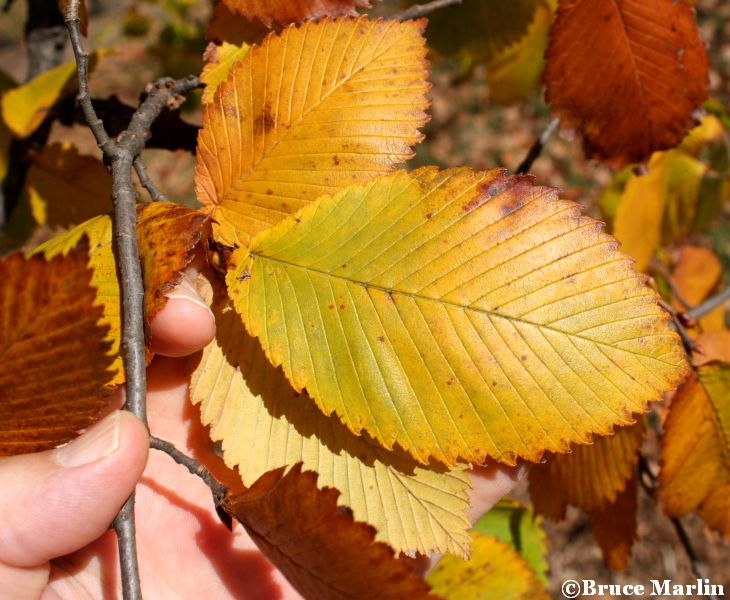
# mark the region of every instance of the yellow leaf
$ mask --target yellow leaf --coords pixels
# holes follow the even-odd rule
[[[613,501],[590,513],[589,518],[592,530],[595,538],[602,550],[605,564],[614,571],[626,571],[629,565],[632,546],[637,537],[637,476],[633,472],[625,487]]]
[[[248,44],[236,45],[224,41],[221,45],[210,44],[206,50],[204,57],[206,63],[201,74],[201,81],[206,85],[202,97],[203,104],[208,104],[213,102],[216,90],[221,83],[226,80],[230,71],[234,64],[243,59],[248,52],[250,47]]]
[[[32,255],[42,254],[48,259],[61,255],[65,255],[77,245],[82,236],[87,235],[89,242],[89,266],[92,270],[91,285],[97,290],[95,306],[102,306],[102,314],[98,325],[108,327],[106,340],[110,345],[109,355],[115,357],[110,369],[114,374],[109,386],[117,385],[125,380],[120,352],[121,326],[120,290],[117,278],[114,256],[112,249],[112,221],[109,215],[100,215],[81,224],[69,231],[54,237],[33,250]]]
[[[724,135],[724,128],[721,121],[717,116],[710,114],[701,118],[699,125],[695,127],[687,134],[678,147],[681,150],[695,157],[699,155],[703,148],[709,144],[720,140]]]
[[[544,464],[531,466],[529,477],[529,489],[534,508],[539,513],[556,520],[564,518],[566,505],[574,505],[587,512],[599,510],[616,500],[617,495],[623,491],[634,472],[645,428],[643,418],[639,418],[634,425],[617,428],[615,435],[596,438],[593,444],[574,446],[570,454],[550,456]]]
[[[215,240],[229,246],[246,245],[250,238],[320,197],[387,171],[412,155],[411,146],[422,138],[418,130],[426,121],[427,72],[421,22],[372,21],[362,18],[308,22],[298,28],[289,27],[279,36],[269,36],[261,47],[254,47],[232,70],[228,81],[220,86],[213,103],[206,106],[197,155],[196,184],[198,198],[213,215]]]
[[[529,565],[509,544],[475,531],[472,535],[472,555],[467,561],[451,555],[444,556],[427,576],[427,580],[433,592],[445,600],[489,600],[493,599],[506,600],[547,600],[549,596],[543,585]]]
[[[77,88],[76,62],[73,60],[41,73],[30,81],[11,90],[3,95],[1,101],[3,118],[5,122],[15,135],[22,138],[30,136],[44,120],[52,108],[58,101],[75,93]],[[89,64],[90,73],[94,69],[97,60],[108,54],[108,50],[95,51],[90,57]]]
[[[636,259],[636,270],[646,270],[654,251],[661,241],[668,243],[686,234],[692,226],[702,177],[707,169],[704,165],[692,157],[678,150],[653,153],[648,166],[648,172],[643,175],[632,174],[629,178],[615,216],[613,233],[620,241],[622,250]]]
[[[98,419],[100,410],[107,404],[105,385],[110,377],[105,328],[98,326],[99,308],[93,306],[95,291],[90,284],[87,244],[84,240],[64,256],[45,261],[41,256],[27,258],[18,252],[0,262],[0,356],[0,455],[12,455],[44,450],[64,443]]]
[[[665,426],[665,433],[662,442],[659,497],[666,512],[671,516],[680,516],[699,508],[702,516],[710,527],[717,530],[726,538],[730,538],[730,365],[715,363],[699,368],[699,380],[693,377],[683,385],[674,397]]]
[[[579,205],[558,199],[555,189],[532,186],[532,178],[458,169],[442,171],[430,167],[412,173],[398,172],[319,200],[233,254],[226,286],[250,333],[258,337],[274,366],[281,364],[296,390],[306,389],[326,415],[335,412],[355,434],[365,430],[389,449],[397,442],[422,463],[432,457],[450,466],[459,458],[481,463],[488,456],[510,464],[519,456],[536,462],[545,450],[565,452],[571,442],[585,443],[593,433],[605,434],[680,382],[688,368],[679,338],[667,325],[668,316],[656,304],[656,297],[596,221],[580,215]]]
[[[193,358],[190,400],[200,405],[202,422],[210,427],[213,441],[222,441],[223,455],[227,465],[233,468],[237,466],[244,484],[249,486],[268,471],[302,462],[304,469],[319,472],[319,485],[333,487],[341,492],[337,503],[350,507],[356,520],[369,523],[377,529],[376,539],[386,542],[397,551],[448,552],[464,555],[469,545],[469,523],[467,518],[469,478],[462,468],[451,471],[436,467],[422,468],[403,452],[388,452],[366,436],[356,437],[334,417],[325,417],[310,400],[294,392],[281,371],[271,366],[256,339],[246,333],[240,320],[223,294],[219,293],[212,304],[217,326],[216,339],[205,349],[201,357]]]
[[[70,227],[98,215],[107,213],[112,210],[111,193],[111,177],[102,162],[93,157],[80,155],[72,143],[48,144],[34,160],[29,170],[26,183],[33,217],[39,225],[46,225],[53,229]]]
[[[509,104],[522,100],[541,85],[541,78],[545,63],[544,55],[548,42],[548,33],[553,17],[553,11],[546,2],[539,2],[535,10],[534,17],[525,35],[518,41],[494,57],[486,66],[486,77],[489,88],[490,100],[502,104]]]

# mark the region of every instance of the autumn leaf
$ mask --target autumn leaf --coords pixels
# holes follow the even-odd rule
[[[476,521],[472,529],[486,536],[494,537],[508,544],[525,559],[538,579],[547,585],[548,581],[547,575],[549,568],[547,560],[548,544],[547,535],[542,526],[542,519],[529,508],[514,500],[508,498],[502,500]]]
[[[214,102],[206,106],[197,155],[196,179],[197,195],[214,220],[215,240],[229,246],[246,245],[251,238],[321,196],[388,171],[411,156],[411,146],[422,138],[417,129],[425,123],[427,76],[421,22],[370,21],[364,18],[308,22],[298,28],[290,27],[279,36],[269,36],[261,47],[254,47],[232,70],[227,82],[220,85]]]
[[[601,508],[589,513],[589,518],[593,534],[603,553],[604,561],[607,567],[615,571],[624,571],[628,570],[632,546],[637,537],[637,477],[635,472],[627,482],[626,486],[613,501],[606,504]]]
[[[93,157],[80,155],[73,144],[67,142],[46,145],[40,154],[36,156],[28,172],[26,185],[33,216],[39,225],[46,225],[52,229],[65,228],[78,224],[92,217],[110,212],[112,208],[111,195],[111,177],[102,162]]]
[[[730,539],[730,365],[723,363],[712,363],[699,368],[699,377],[692,377],[680,388],[674,397],[665,425],[665,434],[662,440],[659,498],[667,515],[679,517],[698,508],[706,524]]]
[[[288,0],[284,3],[280,0],[223,0],[224,4],[232,11],[236,12],[252,20],[256,18],[270,28],[273,24],[285,25],[302,22],[308,19],[317,19],[323,17],[330,17],[355,16],[358,8],[370,8],[369,0]]]
[[[655,250],[661,241],[670,242],[686,234],[691,227],[698,198],[700,186],[706,167],[695,158],[678,150],[656,153],[651,157],[646,174],[630,174],[615,214],[613,233],[621,243],[621,249],[636,259],[636,270],[646,270]]]
[[[684,245],[679,250],[672,275],[676,288],[683,300],[690,305],[685,307],[675,296],[673,303],[678,310],[683,310],[698,305],[715,291],[722,278],[722,265],[716,254],[710,249],[693,245]],[[713,331],[725,329],[725,310],[722,305],[698,320],[702,331]]]
[[[406,600],[435,599],[422,579],[413,574],[409,566],[394,556],[392,549],[382,543],[373,541],[374,531],[372,527],[355,521],[347,510],[337,507],[337,491],[330,488],[317,489],[317,474],[310,471],[302,473],[299,465],[284,474],[284,468],[267,473],[244,493],[224,498],[223,508],[240,521],[256,544],[304,597],[322,600],[352,598],[372,598],[392,600]]]
[[[206,38],[219,44],[225,42],[240,46],[244,44],[260,44],[271,30],[258,21],[252,21],[232,11],[222,2],[218,2],[215,6],[206,34]]]
[[[560,0],[547,51],[544,78],[547,86],[546,99],[564,126],[576,128],[583,134],[586,152],[615,166],[644,161],[655,151],[674,147],[693,124],[692,114],[707,97],[708,75],[708,59],[695,22],[693,10],[685,3],[672,0]]]
[[[31,80],[5,93],[0,101],[4,121],[15,135],[22,138],[30,136],[44,120],[54,105],[62,99],[73,95],[77,90],[76,64],[73,60],[41,73]],[[94,69],[98,60],[109,53],[108,49],[94,52],[90,57],[89,62],[90,73]]]
[[[427,576],[427,580],[432,587],[433,592],[446,600],[490,600],[496,598],[503,600],[547,600],[549,596],[542,583],[536,576],[526,561],[508,544],[496,538],[475,531],[472,535],[472,553],[468,561],[448,554],[444,556]]]
[[[460,4],[441,8],[430,13],[426,35],[429,45],[442,55],[451,56],[462,52],[473,61],[488,62],[497,56],[509,46],[519,41],[527,32],[536,10],[539,0],[513,0],[507,3],[497,0],[463,0]]]
[[[710,362],[716,361],[730,363],[730,330],[727,329],[704,331],[695,341],[697,349],[693,354],[693,363],[697,366],[702,366]]]
[[[145,318],[148,324],[167,302],[167,294],[182,280],[182,272],[190,263],[194,256],[194,249],[201,239],[202,227],[207,217],[199,212],[178,204],[154,202],[139,206],[137,227],[144,280],[145,294]]]
[[[634,472],[645,428],[643,418],[639,418],[634,425],[617,428],[615,435],[596,438],[592,445],[578,445],[573,447],[570,454],[550,456],[544,464],[532,465],[529,474],[529,491],[536,512],[556,520],[563,519],[566,505],[574,505],[589,513],[598,510],[615,501],[617,497],[626,487]]]
[[[428,168],[411,173],[398,172],[319,200],[232,254],[227,288],[250,333],[258,337],[274,366],[281,365],[296,390],[306,389],[326,415],[335,412],[354,434],[364,430],[389,449],[396,442],[422,463],[432,458],[451,466],[460,458],[480,464],[488,456],[512,465],[518,456],[536,462],[546,450],[564,452],[571,442],[587,442],[593,432],[602,436],[678,384],[687,372],[686,359],[677,335],[667,327],[668,316],[656,304],[656,297],[596,221],[580,215],[579,205],[558,199],[554,189],[533,186],[530,177],[508,176],[497,170],[482,172]]]
[[[206,63],[201,74],[201,81],[205,84],[205,88],[202,97],[203,104],[208,104],[214,101],[215,92],[220,84],[227,78],[229,72],[235,63],[241,60],[247,54],[250,47],[248,44],[235,45],[224,41],[222,44],[218,45],[211,43],[206,50],[204,57]]]
[[[198,356],[191,360],[190,400],[200,405],[202,422],[210,427],[211,439],[222,442],[223,456],[229,468],[238,468],[243,483],[249,486],[268,471],[302,462],[304,469],[318,471],[320,485],[339,490],[338,504],[351,508],[354,518],[376,527],[376,540],[387,542],[397,551],[447,552],[464,555],[469,546],[468,497],[469,480],[463,467],[452,471],[434,466],[422,468],[403,452],[388,452],[366,436],[355,437],[335,416],[325,417],[310,400],[294,392],[281,371],[271,366],[257,340],[246,333],[240,319],[221,290],[217,290],[212,306],[216,321],[216,339]]]
[[[98,325],[101,309],[93,305],[96,291],[92,286],[91,272],[88,268],[88,242],[83,240],[65,255],[48,260],[40,256],[26,258],[18,252],[0,262],[0,353],[3,359],[0,365],[0,455],[21,454],[51,448],[66,442],[97,420],[99,411],[106,405],[106,385],[111,378],[109,348],[105,327]]]

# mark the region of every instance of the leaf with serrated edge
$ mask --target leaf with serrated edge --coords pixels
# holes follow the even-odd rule
[[[369,0],[221,0],[230,9],[250,19],[257,19],[269,27],[275,24],[285,25],[310,19],[325,17],[354,16],[357,8],[370,8]]]
[[[372,21],[362,18],[309,22],[298,28],[290,27],[279,36],[270,35],[260,47],[255,47],[235,66],[216,94],[214,102],[206,106],[197,154],[196,185],[198,198],[213,216],[215,240],[229,246],[246,245],[251,238],[326,193],[331,193],[386,172],[412,156],[411,146],[423,138],[418,130],[426,121],[428,81],[421,22]]]
[[[561,0],[550,35],[544,78],[547,87],[546,98],[563,125],[579,129],[583,133],[587,152],[607,161],[613,167],[648,159],[652,151],[674,147],[693,124],[693,113],[707,97],[708,73],[708,58],[696,24],[693,11],[686,3],[672,0]]]
[[[397,442],[421,462],[432,457],[448,465],[460,458],[480,463],[488,456],[512,465],[519,456],[536,462],[545,451],[566,451],[571,442],[586,443],[593,433],[606,434],[678,384],[688,367],[678,335],[667,326],[668,315],[656,305],[657,296],[630,267],[630,259],[617,252],[615,240],[601,232],[601,224],[581,215],[578,204],[558,199],[555,189],[532,186],[532,178],[460,169],[441,171],[430,167],[411,173],[399,172],[320,200],[233,254],[226,286],[249,331],[260,339],[270,361],[283,369],[297,391],[306,388],[326,415],[335,412],[353,432],[366,431],[389,449]]]
[[[0,363],[0,455],[22,454],[50,448],[69,441],[80,431],[98,420],[101,409],[108,404],[106,385],[111,377],[106,328],[98,324],[102,309],[93,305],[96,291],[91,285],[91,272],[88,268],[88,242],[84,240],[65,255],[48,260],[41,256],[27,258],[18,253],[0,261],[0,353],[3,359]]]
[[[463,555],[468,549],[469,541],[467,516],[469,479],[464,469],[422,468],[403,452],[389,452],[365,436],[355,437],[335,416],[325,417],[311,401],[294,392],[281,371],[271,366],[257,341],[245,331],[240,319],[220,292],[212,304],[217,326],[216,337],[200,356],[191,360],[190,400],[200,405],[202,422],[209,426],[213,441],[222,441],[223,456],[228,466],[238,469],[245,485],[250,485],[267,471],[303,461],[303,468],[319,472],[319,485],[333,487],[341,492],[337,503],[351,507],[355,519],[373,525],[377,531],[376,538],[389,544],[397,551],[448,552]]]
[[[674,397],[665,426],[665,434],[662,440],[659,498],[666,513],[672,516],[681,516],[697,508],[708,525],[730,540],[730,365],[722,363],[712,363],[698,369],[699,380],[693,377],[683,385]]]
[[[494,537],[487,536],[479,532],[473,532],[472,555],[467,561],[451,555],[444,556],[427,576],[427,581],[431,584],[433,592],[445,600],[489,600],[497,598],[501,600],[548,600],[549,596],[542,583],[525,560],[508,544]]]
[[[219,45],[211,43],[207,48],[204,57],[206,63],[202,71],[200,78],[205,87],[202,96],[202,101],[204,105],[213,102],[216,90],[221,83],[225,81],[230,71],[234,64],[243,59],[250,49],[249,45],[245,43],[238,45],[229,43],[225,41]]]
[[[381,600],[438,600],[429,593],[429,586],[411,570],[410,565],[394,557],[393,550],[381,542],[374,542],[374,529],[366,524],[354,521],[349,512],[337,506],[337,491],[331,488],[317,489],[317,474],[310,471],[302,473],[299,464],[285,474],[283,468],[266,474],[245,492],[224,498],[223,508],[238,519],[261,550],[304,597],[325,600],[352,598],[371,598]]]
[[[643,418],[639,417],[635,425],[617,428],[614,435],[597,438],[592,445],[576,445],[570,454],[550,456],[545,463],[532,466],[529,475],[529,489],[534,508],[539,513],[553,519],[563,519],[566,505],[574,505],[588,512],[599,509],[614,501],[616,497],[626,486],[635,469],[645,429]]]

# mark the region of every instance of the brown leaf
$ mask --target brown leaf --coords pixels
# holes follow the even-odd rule
[[[685,2],[672,0],[561,0],[546,54],[547,63],[544,77],[547,87],[546,98],[565,126],[578,128],[584,134],[586,152],[615,166],[646,160],[652,152],[676,145],[693,124],[692,113],[707,98],[708,58],[696,25],[693,11]]]
[[[182,278],[182,272],[193,259],[195,247],[201,239],[201,229],[208,216],[180,204],[154,202],[140,206],[138,213],[138,234],[145,286],[145,307],[146,319],[148,323],[165,305],[167,301],[166,293],[172,290]]]
[[[282,572],[304,597],[321,600],[347,598],[402,600],[434,599],[424,581],[412,573],[408,564],[394,557],[391,547],[374,540],[375,530],[366,524],[354,521],[347,508],[337,506],[338,492],[331,488],[318,489],[316,484],[317,474],[310,471],[302,472],[300,463],[285,474],[283,468],[265,474],[245,492],[224,498],[223,507],[240,521],[261,550]]]
[[[110,345],[105,339],[108,329],[97,324],[102,314],[102,308],[94,305],[96,290],[90,286],[91,272],[87,265],[89,260],[88,243],[85,239],[68,253],[48,260],[39,255],[27,258],[18,253],[0,262],[0,370],[0,455],[20,454],[50,448],[71,440],[78,431],[91,425],[105,405],[105,386],[112,377]]]
[[[627,570],[633,544],[637,537],[637,481],[635,473],[629,480],[624,490],[618,495],[614,501],[607,504],[601,509],[589,513],[589,518],[594,536],[602,550],[605,564],[611,569],[617,571],[623,571]]]
[[[552,519],[561,519],[568,504],[576,506],[587,512],[595,511],[616,500],[617,495],[624,490],[638,460],[638,453],[645,427],[643,417],[638,416],[636,424],[624,427],[617,427],[614,435],[596,438],[592,445],[575,445],[570,454],[559,454],[550,456],[545,463],[532,466],[529,475],[529,491],[536,511]]]
[[[240,46],[244,43],[251,44],[260,44],[264,38],[271,30],[258,21],[252,21],[239,14],[232,12],[222,1],[215,6],[206,34],[207,39],[219,43],[226,42]]]
[[[369,0],[227,0],[223,0],[230,10],[238,13],[251,20],[257,19],[270,28],[275,23],[282,25],[286,25],[290,23],[299,23],[308,19],[316,19],[328,16],[333,18],[344,16],[357,16],[356,8],[370,8]]]

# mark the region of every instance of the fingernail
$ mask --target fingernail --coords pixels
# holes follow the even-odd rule
[[[185,273],[181,281],[167,297],[170,299],[175,298],[181,298],[189,301],[205,309],[212,314],[212,312],[208,304],[203,301],[194,284]]]
[[[94,462],[111,454],[119,447],[120,437],[120,411],[116,410],[78,438],[66,445],[55,450],[55,460],[63,467],[76,467]]]

